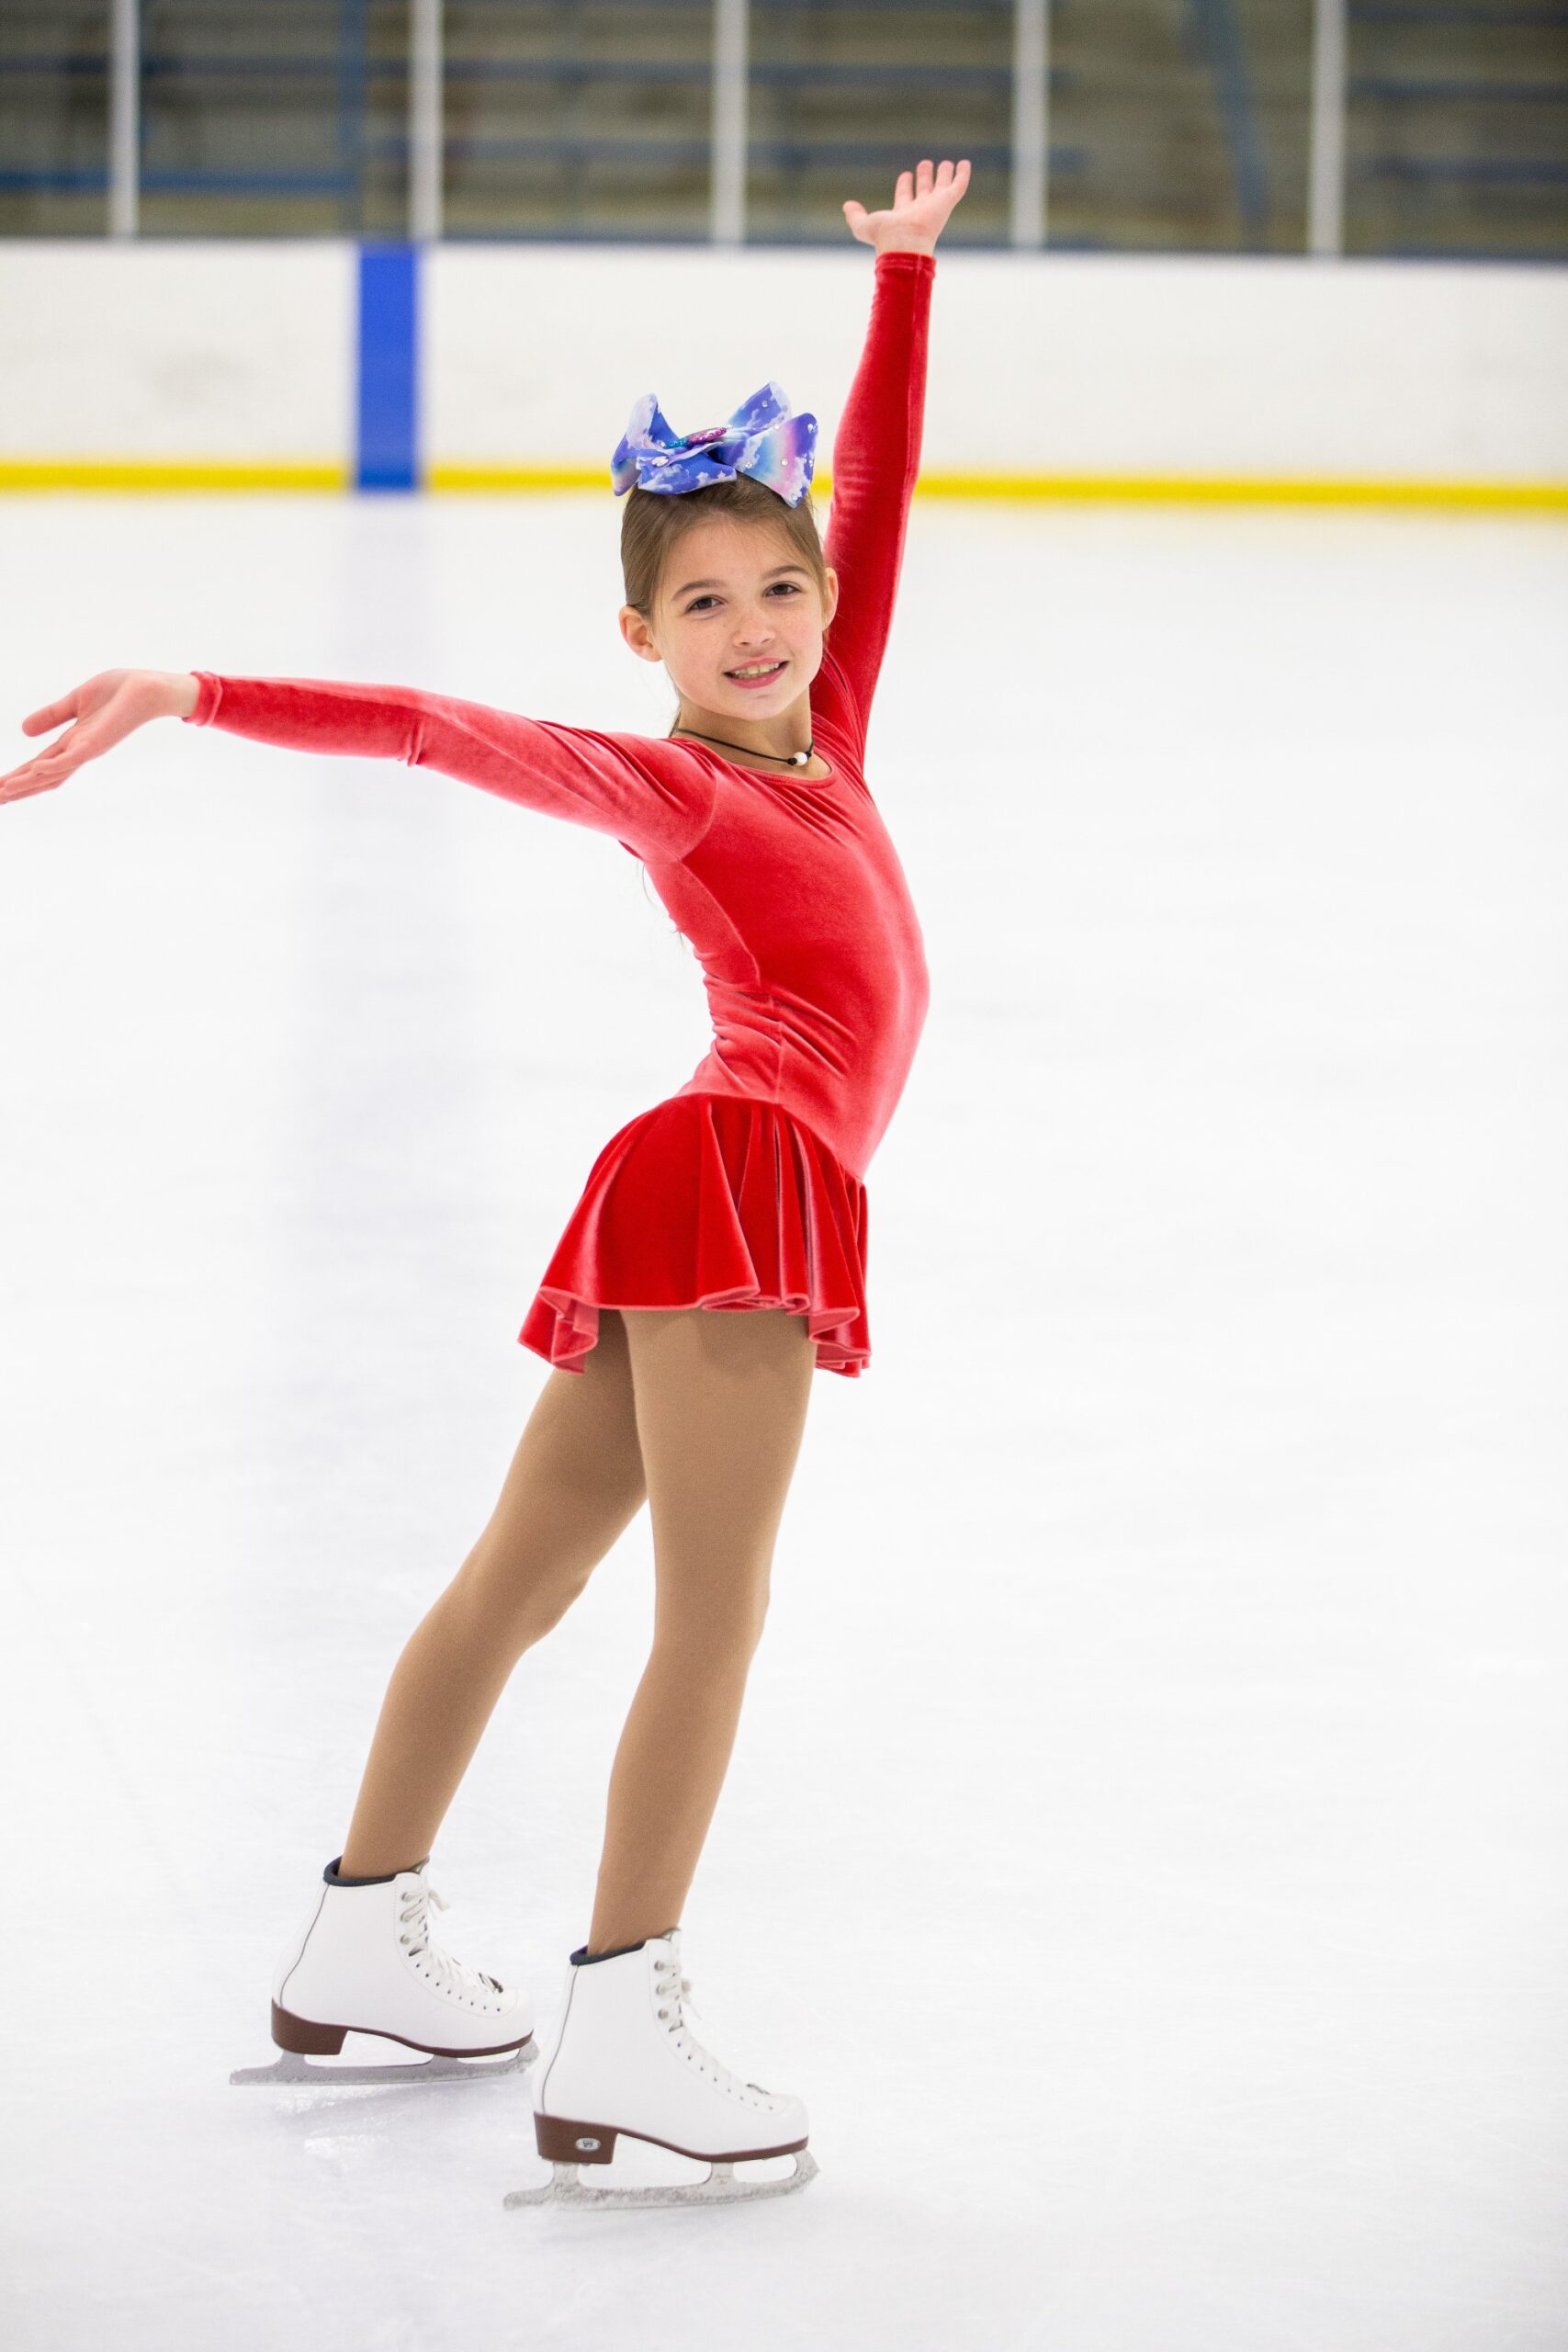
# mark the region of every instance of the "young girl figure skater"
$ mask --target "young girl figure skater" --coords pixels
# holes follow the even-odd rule
[[[853,235],[876,249],[869,332],[837,435],[826,549],[808,498],[817,426],[770,383],[723,424],[676,435],[649,394],[637,401],[611,466],[622,510],[623,637],[639,659],[663,662],[681,702],[667,738],[608,733],[530,718],[418,689],[304,679],[107,671],[22,721],[28,734],[73,721],[57,741],[0,780],[0,800],[48,790],[152,717],[170,716],[300,751],[401,759],[611,835],[639,858],[701,962],[715,1030],[711,1051],[680,1091],[629,1121],[600,1152],[517,1336],[551,1365],[487,1526],[400,1657],[385,1698],[346,1839],[274,1975],[271,2031],[284,2056],[255,2077],[297,2079],[354,2030],[430,2053],[424,2072],[489,2073],[535,2058],[535,2125],[551,2183],[506,2201],[657,2202],[785,2193],[813,2177],[805,2105],[728,2071],[686,2025],[679,1923],[731,1753],[814,1370],[857,1377],[867,1363],[865,1169],[902,1093],[929,1002],[921,936],[902,871],[863,773],[867,724],[891,621],[920,447],[935,242],[969,181],[967,161],[902,172],[886,209],[843,205]],[[570,1958],[558,2022],[540,2054],[526,1991],[457,1962],[434,1933],[427,1867],[434,1838],[516,1659],[558,1621],[647,1498],[657,1571],[653,1645],[615,1758],[590,1935]],[[620,2133],[709,2161],[705,2179],[664,2189],[584,2189],[578,2166],[609,2164]],[[782,2179],[735,2178],[736,2162],[792,2153],[796,2167]],[[332,2070],[332,2079],[410,2079],[397,2067]]]

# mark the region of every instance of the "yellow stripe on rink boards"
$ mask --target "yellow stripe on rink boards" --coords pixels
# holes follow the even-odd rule
[[[1011,476],[936,474],[920,476],[919,492],[931,496],[1074,501],[1117,501],[1145,503],[1336,504],[1551,509],[1568,510],[1568,481],[1479,481],[1271,477],[1064,476]]]
[[[1077,503],[1331,505],[1568,512],[1568,481],[1433,481],[1268,476],[1055,475],[930,472],[919,477],[916,495],[933,498]],[[237,463],[0,458],[0,492],[69,489],[143,492],[286,490],[342,492],[352,488],[352,469],[344,463]],[[438,465],[428,468],[423,486],[439,492],[524,492],[608,489],[608,468]],[[818,499],[830,496],[832,476],[824,467],[813,478]]]
[[[475,466],[432,464],[424,470],[425,486],[431,490],[458,492],[491,491],[524,492],[567,489],[611,489],[608,462],[602,468]],[[823,477],[819,469],[811,485],[816,492]]]
[[[1568,510],[1568,481],[1459,481],[1295,478],[980,474],[926,472],[918,479],[917,496],[1000,501],[1090,501],[1142,503],[1337,504]],[[528,491],[606,487],[607,469],[436,465],[427,469],[426,487],[443,492]],[[830,495],[831,475],[826,468],[817,469],[812,490],[820,499]]]
[[[0,458],[0,491],[76,489],[152,492],[196,490],[300,490],[341,492],[350,486],[352,473],[346,464],[332,462],[265,463],[157,460],[17,460]]]

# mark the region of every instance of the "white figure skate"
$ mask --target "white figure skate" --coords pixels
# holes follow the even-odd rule
[[[231,2085],[281,2082],[341,2085],[480,2078],[514,2072],[538,2056],[527,1993],[459,1962],[433,1939],[428,1906],[449,1907],[426,1880],[427,1864],[371,1881],[338,1880],[338,1857],[324,1869],[322,1892],[277,1966],[272,1997],[272,2037],[282,2053],[272,2066],[235,2070]],[[336,2057],[348,2032],[370,2033],[429,2054],[423,2064],[404,2061],[378,2065],[310,2064],[308,2059]]]
[[[804,2188],[818,2169],[807,2148],[807,2113],[800,2099],[740,2080],[693,2038],[685,2024],[682,2001],[692,1985],[681,1973],[680,1929],[589,1960],[585,1945],[571,1955],[562,2012],[547,2060],[535,2077],[535,2123],[537,2152],[553,2165],[552,2179],[541,2188],[513,2190],[502,2200],[507,2207],[545,2204],[653,2206],[776,2196]],[[620,2134],[709,2162],[709,2174],[695,2182],[641,2188],[584,2188],[578,2177],[580,2165],[610,2164]],[[735,2179],[735,2164],[788,2154],[796,2156],[794,2172],[778,2179]]]

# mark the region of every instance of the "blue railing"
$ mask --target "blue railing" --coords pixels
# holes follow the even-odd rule
[[[1269,198],[1267,168],[1255,111],[1240,27],[1231,0],[1185,0],[1184,38],[1189,49],[1201,57],[1210,68],[1228,152],[1234,190],[1247,243],[1258,249],[1269,243]]]

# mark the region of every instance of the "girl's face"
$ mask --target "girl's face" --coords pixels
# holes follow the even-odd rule
[[[826,605],[813,573],[784,533],[722,515],[693,526],[682,537],[667,564],[650,625],[629,605],[620,608],[622,634],[642,659],[662,661],[684,704],[736,719],[778,717],[805,694],[821,663],[824,636],[839,600],[837,576],[829,568]],[[767,673],[751,684],[736,673],[761,668]]]

